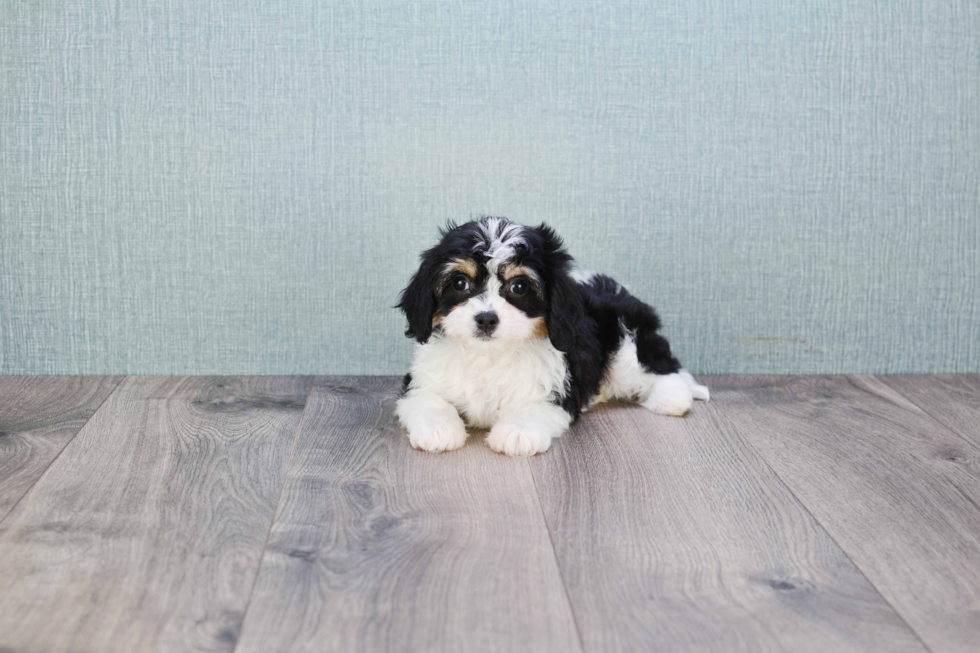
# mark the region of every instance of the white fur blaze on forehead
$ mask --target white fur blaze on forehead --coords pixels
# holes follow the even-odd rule
[[[473,251],[481,251],[487,258],[487,267],[491,273],[496,274],[501,264],[512,259],[515,254],[515,247],[519,244],[527,244],[523,234],[524,228],[520,225],[514,224],[500,218],[492,217],[480,221],[479,226],[483,240],[474,245]]]

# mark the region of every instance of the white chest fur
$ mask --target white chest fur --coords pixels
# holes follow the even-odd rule
[[[433,392],[455,406],[470,426],[489,428],[502,417],[527,405],[549,401],[554,396],[563,397],[567,394],[566,381],[567,366],[563,354],[553,346],[547,337],[513,342],[465,342],[446,337],[434,336],[426,343],[417,347],[411,371],[414,387]]]

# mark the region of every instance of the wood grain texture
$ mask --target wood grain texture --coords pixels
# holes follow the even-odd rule
[[[20,651],[231,651],[259,564],[310,385],[309,378],[128,378],[117,389],[0,527],[0,647]]]
[[[569,435],[557,442],[549,454],[532,459],[531,464],[585,647],[587,652],[704,650],[731,651],[796,651],[925,650],[920,641],[760,458],[725,421],[726,401],[711,401],[684,419],[665,418],[635,406],[602,406],[584,415]]]
[[[33,485],[121,381],[123,376],[108,377],[0,377],[0,522]]]
[[[239,653],[286,651],[578,651],[579,643],[526,460],[495,455],[476,435],[461,451],[437,455],[413,451],[393,416],[393,404],[401,381],[394,378],[319,378],[315,384],[240,641]]]
[[[980,635],[980,451],[915,407],[910,408],[865,380],[842,377],[733,377],[709,379],[713,395],[726,408],[725,414],[842,547],[877,588],[934,651],[976,652]]]
[[[980,448],[980,375],[966,375],[885,376],[879,377],[881,381],[901,394],[932,417],[976,447]]]

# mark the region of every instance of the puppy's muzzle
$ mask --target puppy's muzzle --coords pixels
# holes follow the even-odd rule
[[[499,324],[499,318],[495,312],[486,311],[478,314],[474,317],[478,334],[487,337],[491,336],[498,326]]]

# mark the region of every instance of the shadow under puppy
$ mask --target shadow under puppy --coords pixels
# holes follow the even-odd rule
[[[434,452],[457,449],[467,441],[466,425],[489,429],[487,442],[492,449],[510,455],[532,455],[546,450],[580,413],[598,402],[614,399],[635,402],[659,414],[681,416],[691,408],[694,399],[709,400],[708,389],[694,380],[671,354],[668,342],[657,333],[660,323],[655,311],[608,276],[578,271],[555,233],[548,226],[526,227],[493,216],[442,230],[440,243],[422,254],[420,266],[398,302],[408,321],[406,335],[419,341],[396,411],[413,447]]]

